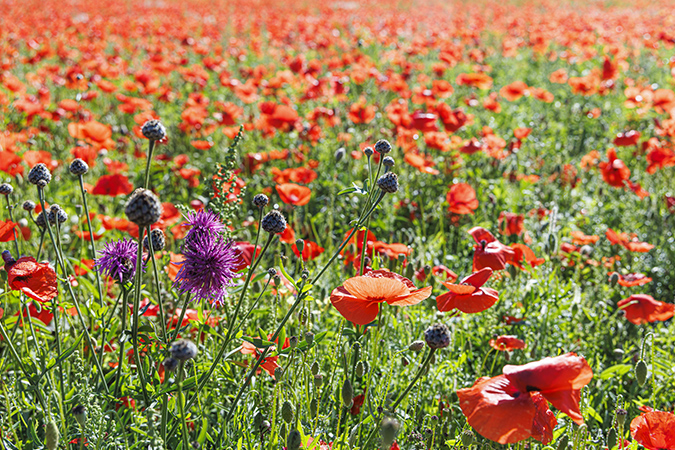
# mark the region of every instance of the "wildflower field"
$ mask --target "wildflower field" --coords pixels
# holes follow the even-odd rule
[[[402,1],[126,0],[121,2],[0,0],[0,361],[0,447],[4,449],[198,449],[275,450],[586,449],[675,450],[675,4],[668,1]]]

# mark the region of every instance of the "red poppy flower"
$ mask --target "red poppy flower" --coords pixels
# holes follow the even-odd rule
[[[487,230],[481,227],[475,227],[468,231],[472,236],[478,245],[474,246],[473,269],[475,271],[488,267],[494,270],[501,270],[505,269],[507,263],[513,263],[516,257],[516,252],[512,248],[501,243]]]
[[[631,172],[622,160],[617,158],[616,150],[613,148],[607,149],[607,155],[608,161],[599,163],[599,167],[602,173],[602,176],[605,182],[611,186],[616,187],[623,187],[625,182],[629,179]]]
[[[489,341],[489,345],[493,348],[499,351],[512,351],[518,349],[523,349],[527,346],[524,341],[514,336],[500,336],[496,338]]]
[[[278,356],[270,356],[266,357],[260,365],[260,368],[264,370],[273,378],[276,368],[281,367],[277,362],[278,360]],[[262,354],[257,347],[251,343],[247,341],[243,341],[242,346],[240,352],[245,355],[250,354],[254,355],[256,359]],[[290,342],[287,337],[282,345],[282,349],[290,347]],[[267,339],[271,339],[272,335],[270,333],[267,337]],[[278,338],[273,342],[278,345]]]
[[[501,88],[499,94],[504,98],[509,101],[513,101],[517,100],[523,96],[528,94],[528,85],[521,81],[516,81]]]
[[[10,175],[10,176],[14,176],[23,172],[23,167],[21,164],[22,158],[11,152],[2,150],[0,148],[0,170]]]
[[[449,311],[456,309],[466,313],[476,313],[484,311],[493,306],[498,301],[498,292],[490,288],[482,288],[493,273],[492,269],[486,267],[461,280],[460,284],[454,284],[443,281],[443,285],[450,291],[437,297],[437,306],[439,311]]]
[[[625,275],[615,272],[608,274],[610,278],[615,273],[619,276],[618,283],[619,285],[625,287],[630,287],[639,286],[647,284],[653,280],[649,277],[641,273],[630,273]]]
[[[645,242],[641,242],[637,239],[637,235],[633,234],[629,236],[626,232],[618,233],[610,228],[608,228],[605,235],[612,245],[621,245],[632,252],[642,252],[640,253],[648,252],[655,247],[653,245]]]
[[[557,422],[554,414],[547,408],[547,401],[578,424],[583,424],[583,419],[579,407],[580,389],[589,383],[593,376],[593,372],[584,358],[571,353],[556,357],[552,357],[520,366],[506,365],[503,370],[503,375],[491,378],[481,378],[471,387],[457,391],[462,411],[467,418],[468,423],[480,434],[488,439],[504,444],[515,443],[531,437],[546,444],[552,440],[552,431]]]
[[[7,242],[14,241],[15,237],[14,232],[15,234],[15,228],[18,225],[8,220],[7,222],[0,220],[0,242]]]
[[[515,255],[512,261],[507,261],[522,270],[526,270],[526,264],[532,267],[535,267],[544,263],[546,259],[542,258],[537,258],[533,250],[524,244],[515,243],[510,246],[515,253]]]
[[[39,263],[32,257],[22,257],[14,262],[5,264],[5,269],[8,273],[8,284],[12,290],[19,290],[32,299],[42,303],[47,302],[55,298],[58,293],[56,272],[46,263]]]
[[[238,272],[249,266],[252,262],[254,255],[254,245],[249,242],[236,242],[236,245],[239,249],[241,253],[242,257],[241,263],[239,267],[234,270]],[[255,252],[255,258],[259,255],[262,247],[258,246]]]
[[[92,195],[105,195],[109,196],[128,195],[133,191],[133,185],[131,184],[126,176],[119,174],[114,174],[112,175],[104,175],[100,177],[92,191]]]
[[[358,276],[345,280],[343,285],[333,290],[330,298],[331,302],[341,315],[351,322],[358,325],[365,325],[375,320],[379,311],[379,304],[383,302],[396,306],[409,306],[414,305],[429,297],[433,288],[429,286],[418,290],[410,280],[402,276],[384,269],[371,271],[362,276]]]
[[[499,228],[502,234],[506,236],[515,235],[520,236],[524,231],[524,216],[520,214],[502,211],[499,216],[498,220]]]
[[[457,214],[473,214],[479,205],[475,191],[469,184],[463,183],[456,183],[458,184],[453,184],[447,194],[446,198],[450,206],[449,207],[450,212]]]
[[[675,450],[675,414],[670,412],[656,411],[652,411],[641,415],[631,421],[630,428],[632,438],[648,450]]]
[[[675,304],[670,304],[656,300],[651,296],[644,294],[637,294],[629,297],[618,302],[618,308],[624,310],[627,320],[637,325],[644,323],[649,323],[659,321],[664,321],[672,318],[675,313]]]
[[[620,147],[636,145],[639,144],[640,132],[632,130],[631,131],[623,132],[618,133],[616,137],[613,142],[616,146]]]
[[[577,245],[588,245],[595,244],[599,240],[599,236],[595,235],[585,235],[583,232],[574,230],[570,233],[573,243]]]
[[[437,265],[432,268],[432,274],[435,276],[444,276],[445,280],[449,280],[454,281],[458,279],[458,275],[455,272],[443,265]]]
[[[307,187],[298,185],[293,183],[276,184],[276,189],[281,199],[284,203],[299,206],[305,205],[309,202],[311,195],[311,189]]]

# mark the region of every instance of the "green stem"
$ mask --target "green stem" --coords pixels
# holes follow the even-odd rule
[[[149,149],[147,157],[146,167],[144,181],[144,188],[148,189],[149,183],[150,173],[150,169],[153,152],[155,145],[155,141],[150,139],[149,144]]]
[[[426,371],[437,349],[431,348],[426,358],[418,371],[416,375],[411,381],[406,389],[391,407],[391,410],[394,411],[400,403],[404,400],[415,385],[419,379]]]
[[[158,271],[157,266],[154,255],[154,250],[152,245],[152,241],[149,235],[148,240],[149,246],[148,244],[150,258],[152,262],[154,279],[156,287],[157,295],[157,301],[159,308],[159,318],[161,325],[163,339],[166,344],[168,337],[166,325],[165,313],[163,303],[161,297],[161,290]]]
[[[126,341],[123,337],[126,327],[128,308],[128,296],[129,290],[122,288],[123,300],[121,314],[121,322],[120,337],[118,338],[119,344],[119,351],[117,373],[114,398],[119,398],[120,390],[122,382],[122,370],[124,358],[124,349]],[[102,346],[105,346],[105,342],[102,342]]]
[[[20,252],[18,243],[18,239],[16,231],[16,225],[12,230],[13,232],[15,249],[16,253],[16,258],[19,259],[21,255]],[[13,208],[11,204],[10,205],[9,195],[5,195],[6,199],[9,217],[11,222],[15,223],[13,216]]]
[[[86,195],[86,190],[84,187],[83,179],[82,175],[78,175],[79,183],[83,201],[83,206],[85,214],[87,220],[88,228],[90,239],[90,251],[92,259],[96,259],[96,252],[94,235],[93,228],[91,222]],[[103,307],[103,295],[100,274],[96,269],[95,273],[99,298],[99,304]]]
[[[149,396],[147,392],[144,369],[140,356],[138,345],[139,312],[140,306],[141,289],[142,281],[142,242],[145,231],[145,227],[139,226],[139,232],[137,256],[135,278],[136,276],[133,309],[132,341],[134,352],[134,357],[139,375],[139,377],[143,394],[146,405],[149,405]]]
[[[180,361],[179,370],[177,382],[178,398],[178,406],[182,427],[182,431],[183,449],[187,450],[190,448],[189,444],[187,424],[185,419],[184,406],[184,400],[182,386],[183,383],[184,361]]]

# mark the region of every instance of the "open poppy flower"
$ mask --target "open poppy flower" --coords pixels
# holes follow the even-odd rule
[[[622,160],[617,158],[617,154],[614,148],[607,149],[607,155],[608,161],[599,163],[598,167],[601,169],[602,175],[604,181],[611,186],[616,187],[623,187],[625,182],[630,178],[631,171]]]
[[[0,242],[7,242],[14,241],[15,237],[15,228],[18,225],[8,220],[7,222],[0,220]]]
[[[298,185],[293,183],[276,184],[276,189],[281,199],[284,203],[299,206],[305,205],[309,202],[311,195],[311,189],[307,187]]]
[[[275,378],[274,373],[277,367],[281,367],[278,363],[278,356],[268,356],[264,360],[259,367],[264,370],[273,378]],[[260,357],[261,353],[259,349],[253,344],[244,340],[241,347],[240,352],[245,355],[253,355],[256,359]],[[287,337],[282,345],[282,349],[288,348],[290,345],[290,341]],[[271,349],[274,351],[279,339],[277,338],[274,342],[275,346]],[[268,334],[267,339],[271,339],[272,334]]]
[[[636,252],[645,253],[654,248],[654,245],[644,242],[640,242],[635,234],[628,235],[628,233],[623,232],[619,233],[610,228],[608,228],[605,235],[612,245],[620,245],[632,252]]]
[[[523,349],[527,346],[524,341],[513,336],[498,336],[498,337],[489,341],[489,345],[493,348],[499,351],[512,351],[518,349]]]
[[[675,304],[670,304],[655,300],[652,296],[644,294],[637,294],[629,297],[618,302],[618,308],[624,310],[627,320],[637,325],[645,323],[649,323],[659,321],[664,321],[672,318],[675,313]]]
[[[345,319],[357,325],[365,325],[373,321],[378,315],[380,303],[385,302],[394,306],[409,306],[414,305],[429,297],[432,290],[432,286],[416,289],[412,281],[400,275],[384,269],[371,271],[362,276],[358,276],[345,280],[343,285],[333,290],[330,299],[332,304]]]
[[[505,269],[507,263],[513,263],[516,258],[516,252],[512,248],[501,243],[487,230],[481,227],[475,227],[468,231],[472,236],[477,244],[475,248],[473,260],[473,270],[477,271],[487,267],[493,270],[501,270]]]
[[[22,257],[15,261],[11,257],[7,252],[3,252],[3,258],[5,261],[5,269],[8,274],[8,283],[11,289],[20,291],[32,299],[42,303],[50,301],[56,297],[58,293],[56,272],[46,263],[39,263],[32,257]]]
[[[522,270],[526,270],[525,264],[530,266],[535,267],[544,263],[546,259],[542,258],[537,258],[533,250],[524,244],[516,243],[510,245],[514,252],[515,252],[515,256],[512,261],[507,261]]]
[[[496,303],[498,299],[498,293],[495,289],[481,287],[488,281],[493,272],[491,268],[487,267],[461,280],[460,284],[454,284],[443,281],[443,285],[450,291],[437,297],[437,306],[439,311],[449,311],[456,309],[466,313],[476,313],[484,311],[488,309]]]
[[[133,185],[131,184],[126,176],[119,174],[115,174],[111,175],[104,175],[100,177],[92,191],[92,195],[105,195],[114,197],[120,195],[129,195],[133,190]]]
[[[446,198],[450,206],[449,207],[450,212],[457,214],[473,214],[479,205],[475,191],[469,184],[463,183],[458,183],[453,185],[452,185],[446,196]]]
[[[641,415],[632,420],[630,426],[630,430],[632,438],[648,450],[675,450],[675,414],[670,412],[656,411],[652,411]]]
[[[457,391],[462,411],[467,418],[468,423],[481,435],[500,444],[508,444],[518,442],[531,437],[546,444],[552,440],[554,427],[557,423],[555,416],[548,408],[547,401],[578,424],[583,424],[583,418],[579,410],[580,389],[589,383],[593,376],[593,372],[584,358],[571,353],[518,366],[508,365],[504,367],[503,374],[492,378],[482,377],[472,387],[463,389]]]
[[[641,273],[631,273],[624,275],[617,272],[609,273],[610,280],[614,273],[618,274],[618,285],[625,287],[631,287],[644,285],[650,283],[653,279]]]

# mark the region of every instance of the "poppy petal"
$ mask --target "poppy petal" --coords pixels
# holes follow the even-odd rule
[[[333,290],[330,299],[332,304],[344,318],[353,323],[359,325],[365,325],[376,319],[379,311],[379,303],[360,299],[353,295],[343,287],[341,286]]]
[[[410,294],[410,290],[404,284],[397,280],[389,278],[375,278],[364,276],[357,276],[344,281],[343,286],[348,292],[362,300],[382,300],[394,298]]]
[[[432,291],[432,287],[428,286],[412,292],[410,294],[388,300],[387,299],[387,303],[393,306],[409,306],[417,304],[426,299],[430,296]]]

